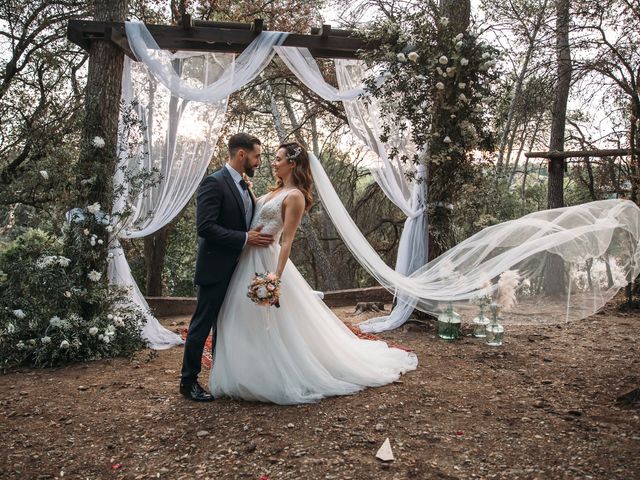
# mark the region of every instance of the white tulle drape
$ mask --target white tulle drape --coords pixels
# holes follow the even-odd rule
[[[120,167],[115,178],[116,191],[121,191],[115,209],[130,201],[136,208],[135,213],[120,229],[120,238],[137,238],[153,233],[175,218],[193,195],[205,171],[223,121],[228,95],[247,84],[263,70],[276,52],[303,82],[324,98],[344,102],[351,130],[372,152],[371,173],[384,192],[407,216],[395,270],[386,265],[366,240],[344,208],[317,158],[310,156],[317,191],[337,230],[358,261],[383,285],[396,294],[398,303],[392,314],[364,325],[365,330],[381,331],[403,324],[414,307],[433,314],[441,311],[446,302],[455,302],[458,309],[469,309],[468,300],[484,291],[487,280],[492,281],[494,290],[497,277],[507,269],[517,269],[524,277],[521,306],[513,316],[527,322],[583,318],[594,313],[639,271],[640,209],[631,202],[614,200],[534,213],[523,218],[488,228],[471,237],[431,262],[427,263],[425,196],[426,169],[418,167],[415,181],[409,181],[402,161],[390,159],[386,152],[393,147],[410,158],[416,151],[407,134],[392,134],[386,146],[380,142],[380,114],[376,103],[362,101],[363,63],[339,59],[336,63],[339,90],[327,84],[308,50],[279,47],[288,34],[264,31],[234,62],[230,55],[206,53],[172,53],[160,50],[144,25],[140,23],[127,23],[126,27],[132,49],[143,63],[126,63],[122,97],[132,105],[145,128],[142,132],[144,148],[134,152],[123,149]],[[126,171],[155,168],[163,175],[159,184],[136,198],[129,194]],[[566,276],[555,296],[542,303],[538,301],[550,258],[562,258]],[[146,307],[144,299],[136,285],[124,256],[119,254],[110,265],[110,278],[116,283],[129,286],[136,301]],[[178,336],[162,328],[155,318],[149,317],[144,336],[153,348],[164,348],[181,342]],[[126,145],[126,138],[121,138],[120,145]]]
[[[410,140],[410,131],[392,131],[388,136],[387,144],[383,144],[380,139],[383,132],[380,122],[382,118],[377,99],[370,97],[366,99],[360,97],[343,101],[351,130],[377,157],[375,166],[370,169],[373,177],[388,198],[407,216],[399,243],[395,271],[407,276],[425,264],[428,258],[428,219],[426,209],[426,194],[427,168],[421,164],[416,167],[415,176],[408,176],[406,169],[414,166],[404,164],[399,158],[403,156],[411,159],[418,149]],[[373,318],[358,325],[363,331],[378,332],[397,328],[408,320],[416,305],[416,300],[402,294],[397,294],[395,306],[390,315]],[[363,82],[367,74],[365,62],[357,60],[337,59],[335,63],[338,84],[341,90],[350,91]],[[425,165],[428,153],[424,148],[419,154]],[[396,149],[399,154],[392,160],[387,152]]]
[[[152,75],[178,98],[208,103],[223,100],[259,75],[269,63],[275,54],[273,47],[281,44],[286,38],[289,33],[264,31],[237,57],[233,69],[227,69],[214,81],[206,85],[194,84],[186,80],[173,69],[171,52],[159,49],[157,43],[144,24],[140,22],[126,22],[125,27],[130,46],[136,57],[148,67]]]
[[[206,171],[225,118],[228,97],[216,98],[209,102],[195,101],[175,94],[187,95],[188,90],[179,86],[187,85],[192,89],[206,89],[234,71],[234,56],[230,54],[164,52],[154,57],[157,63],[153,65],[166,77],[169,69],[173,72],[169,86],[176,87],[175,91],[159,80],[162,76],[146,64],[125,59],[122,89],[123,114],[140,122],[137,126],[125,125],[126,121],[121,121],[119,135],[119,164],[114,176],[114,187],[116,194],[113,210],[120,213],[128,203],[133,211],[124,224],[116,225],[117,238],[140,238],[154,233],[175,219],[192,197]],[[115,240],[110,247],[114,257],[109,266],[109,278],[112,283],[129,288],[132,299],[148,312],[148,306],[134,279],[119,242]],[[143,330],[143,337],[151,348],[160,349],[183,343],[179,336],[163,327],[152,314],[148,313]],[[160,174],[160,181],[140,195],[131,194],[131,176],[154,170]],[[144,51],[134,40],[136,53]],[[233,84],[233,77],[224,81]]]
[[[310,154],[314,184],[325,209],[345,243],[364,268],[390,291],[396,291],[414,300],[418,309],[433,314],[441,312],[449,301],[460,311],[475,311],[468,301],[484,293],[487,281],[492,283],[491,291],[495,290],[497,278],[506,270],[515,269],[523,276],[519,307],[504,320],[513,323],[539,323],[581,319],[593,314],[640,272],[640,209],[634,202],[623,200],[604,200],[581,205],[532,213],[524,217],[487,228],[467,239],[408,276],[388,267],[367,241],[349,215],[317,158]],[[561,282],[556,281],[558,288],[553,295],[543,297],[542,288],[552,271],[546,268],[550,258],[562,258],[566,278]]]
[[[278,46],[273,48],[291,71],[309,88],[326,100],[343,102],[352,133],[370,150],[370,172],[387,197],[407,216],[399,243],[395,271],[407,275],[425,264],[428,257],[428,243],[427,236],[428,220],[425,209],[425,191],[427,172],[425,166],[417,166],[413,182],[406,174],[406,166],[398,159],[391,160],[388,154],[391,148],[397,148],[399,154],[411,157],[417,150],[409,140],[410,132],[391,132],[387,145],[379,141],[382,133],[380,111],[377,100],[371,97],[363,99],[365,93],[364,80],[369,72],[363,61],[339,59],[335,61],[339,89],[334,87],[325,81],[317,64],[308,49]],[[416,301],[401,294],[396,297],[396,304],[390,315],[371,319],[358,325],[363,331],[378,332],[396,328],[406,322],[413,311]],[[428,152],[422,152],[424,161]]]

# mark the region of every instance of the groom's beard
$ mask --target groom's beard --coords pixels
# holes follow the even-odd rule
[[[254,175],[255,169],[248,164],[245,164],[244,169],[245,174],[249,177],[253,177]],[[257,168],[256,166],[255,168]]]

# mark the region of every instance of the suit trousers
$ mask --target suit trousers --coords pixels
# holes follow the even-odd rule
[[[201,285],[197,287],[197,305],[189,326],[184,348],[183,364],[181,374],[181,385],[189,385],[196,381],[201,369],[201,361],[205,343],[209,333],[212,333],[212,357],[215,349],[217,317],[225,297],[230,278],[225,281],[216,283],[212,285]]]

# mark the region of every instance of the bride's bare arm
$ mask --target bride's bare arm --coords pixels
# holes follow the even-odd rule
[[[281,238],[281,246],[276,273],[279,278],[282,274],[287,261],[290,255],[294,237],[303,215],[305,207],[305,200],[303,195],[300,191],[295,190],[286,197],[283,203],[283,209],[284,221],[283,230]]]

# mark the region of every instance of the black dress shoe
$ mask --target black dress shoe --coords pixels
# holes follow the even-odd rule
[[[212,395],[204,390],[198,383],[199,382],[195,382],[189,385],[180,384],[180,393],[188,399],[193,400],[191,401],[206,402],[213,401],[214,399]]]

